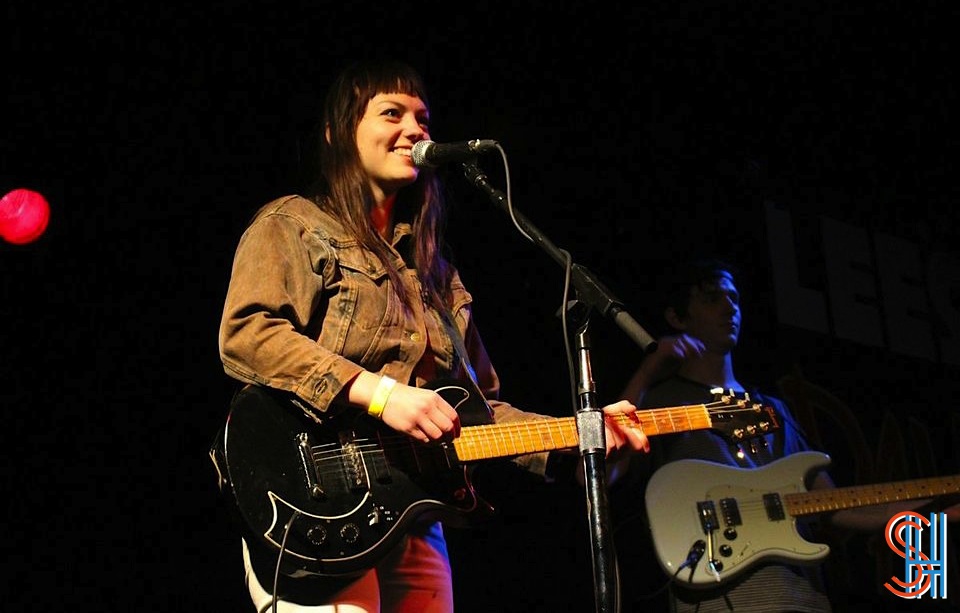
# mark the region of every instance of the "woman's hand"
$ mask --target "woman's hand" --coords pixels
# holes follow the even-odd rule
[[[382,416],[383,422],[392,428],[425,443],[438,440],[451,440],[459,436],[461,424],[456,410],[436,392],[432,390],[405,385],[397,383],[385,404]]]
[[[428,389],[410,386],[394,381],[390,378],[365,371],[360,373],[349,385],[348,398],[351,403],[364,408],[391,428],[425,443],[438,440],[452,440],[460,435],[460,421],[456,410],[436,392]],[[377,398],[377,408],[371,408],[371,403]]]

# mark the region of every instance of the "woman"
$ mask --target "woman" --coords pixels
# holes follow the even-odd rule
[[[442,255],[441,227],[444,210],[439,183],[433,172],[416,167],[410,158],[414,143],[430,138],[427,96],[421,77],[406,64],[391,62],[352,64],[335,80],[326,98],[319,149],[319,180],[311,197],[288,196],[267,204],[255,216],[237,247],[220,329],[220,349],[225,371],[240,381],[291,392],[316,417],[365,412],[388,427],[424,443],[459,436],[460,416],[442,396],[421,386],[439,377],[471,378],[487,399],[496,422],[547,418],[498,402],[499,382],[471,316],[471,298],[455,270]],[[348,579],[276,576],[279,611],[452,611],[453,599],[450,567],[441,525],[433,520],[411,530],[375,567]],[[244,557],[250,594],[259,612],[274,606],[274,560],[244,541]],[[607,458],[617,459],[648,446],[640,428],[619,428],[613,419],[606,419]],[[535,473],[545,474],[547,453],[524,455],[516,461]],[[624,401],[603,409],[608,413],[636,411],[631,403]]]

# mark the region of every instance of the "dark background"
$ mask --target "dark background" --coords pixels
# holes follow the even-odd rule
[[[928,424],[936,473],[958,472],[952,444],[958,364],[903,355],[778,323],[763,210],[770,201],[790,211],[804,254],[802,281],[823,288],[823,262],[815,246],[821,216],[921,244],[925,253],[957,253],[957,13],[950,2],[640,2],[629,5],[518,2],[436,8],[412,3],[97,3],[50,5],[12,0],[3,9],[0,191],[26,186],[46,194],[53,210],[47,233],[29,246],[0,244],[0,347],[5,399],[6,608],[165,611],[249,611],[237,543],[219,499],[206,449],[224,419],[233,384],[223,373],[217,353],[217,328],[235,242],[253,211],[271,198],[296,191],[308,165],[312,124],[326,85],[342,63],[356,56],[393,54],[419,67],[430,85],[434,140],[497,139],[508,155],[513,204],[556,245],[596,274],[651,334],[663,332],[656,296],[668,263],[695,253],[718,254],[745,268],[745,336],[737,364],[741,378],[770,386],[792,372],[833,393],[857,417],[871,459],[881,460],[880,417],[888,413]],[[503,213],[454,172],[448,174],[452,200],[449,235],[508,400],[531,410],[565,416],[572,411],[558,312],[564,277],[557,263],[518,234]],[[491,526],[450,534],[460,603],[464,610],[592,610],[594,591],[584,500],[577,490],[523,483],[513,490],[479,480],[503,512]],[[608,320],[595,315],[592,325],[594,378],[602,401],[612,400],[638,362],[642,351]],[[876,551],[852,562],[864,578],[846,590],[884,610],[918,610],[914,603],[876,594],[888,576],[872,573]],[[495,184],[506,191],[502,161],[495,154],[480,160]],[[959,310],[955,270],[947,280],[953,318]],[[921,466],[905,465],[904,477],[921,476]]]

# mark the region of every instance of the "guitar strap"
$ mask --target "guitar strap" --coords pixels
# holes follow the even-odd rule
[[[432,310],[436,312],[441,323],[454,346],[454,367],[459,360],[467,374],[478,389],[476,372],[469,360],[464,341],[455,322],[450,308],[445,305],[441,308],[435,307],[425,291],[421,297],[426,310]],[[410,234],[405,234],[397,241],[395,248],[400,254],[405,265],[409,268],[416,270],[416,265],[413,253],[414,245]]]
[[[476,372],[469,359],[465,344],[459,329],[453,320],[453,316],[447,308],[442,311],[438,311],[441,320],[454,346],[455,362],[459,361],[462,365],[473,383],[479,387]]]
[[[456,372],[458,363],[462,366],[472,384],[478,398],[481,399],[487,414],[486,418],[492,419],[493,412],[480,390],[476,372],[469,359],[464,340],[455,322],[455,318],[450,308],[445,304],[440,307],[433,304],[426,292],[423,292],[421,296],[425,311],[433,311],[453,344],[454,354],[451,369],[452,373]],[[405,234],[399,238],[395,246],[407,267],[416,270],[416,265],[413,250],[414,246],[410,234]]]
[[[444,326],[454,346],[455,362],[459,361],[469,377],[479,402],[472,405],[475,409],[472,414],[461,413],[461,417],[466,425],[475,425],[481,423],[492,423],[494,414],[492,408],[486,400],[480,389],[476,372],[469,359],[463,338],[453,319],[452,313],[446,308],[441,311],[437,310],[439,318]]]

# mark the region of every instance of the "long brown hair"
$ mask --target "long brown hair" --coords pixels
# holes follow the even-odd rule
[[[409,298],[402,290],[400,276],[389,248],[377,234],[371,222],[371,212],[375,203],[366,173],[361,165],[356,139],[356,130],[370,100],[380,93],[400,93],[418,97],[429,106],[425,85],[419,73],[409,65],[395,60],[375,61],[353,62],[341,72],[328,91],[321,121],[318,127],[319,174],[311,197],[322,209],[337,217],[360,244],[374,253],[383,263],[401,300],[409,306]],[[431,169],[421,169],[417,181],[398,192],[394,213],[396,221],[406,221],[412,224],[414,246],[411,254],[427,299],[436,308],[450,307],[449,285],[452,272],[441,254],[445,213],[441,183]]]

